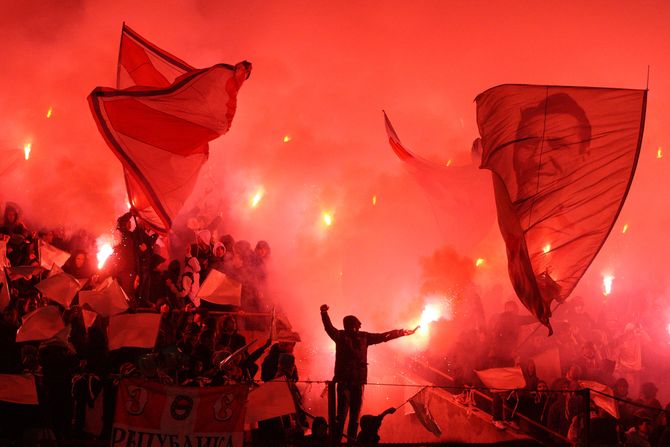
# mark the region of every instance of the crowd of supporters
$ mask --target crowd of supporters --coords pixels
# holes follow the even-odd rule
[[[586,311],[584,299],[580,295],[570,299],[556,311],[552,320],[555,331],[553,336],[547,337],[546,330],[528,315],[521,315],[515,301],[505,302],[504,311],[486,321],[478,296],[470,295],[465,306],[470,314],[470,327],[464,330],[452,328],[458,323],[446,322],[440,330],[456,340],[447,352],[434,350],[427,353],[429,362],[452,377],[456,390],[485,386],[475,372],[491,368],[520,367],[526,383],[525,389],[515,392],[490,392],[492,405],[480,405],[490,409],[497,429],[517,428],[518,413],[575,442],[586,440],[586,427],[594,445],[670,446],[670,429],[668,423],[670,404],[663,406],[657,397],[659,390],[656,383],[664,384],[663,376],[668,364],[667,333],[662,318],[661,303],[657,300],[644,301],[638,298],[632,303],[605,303],[595,319]],[[586,411],[584,391],[586,387],[599,390],[590,392],[590,411]],[[463,402],[474,403],[468,391],[459,398]],[[631,310],[623,310],[629,304]]]
[[[265,297],[269,243],[260,240],[253,249],[248,241],[235,241],[231,235],[216,237],[207,229],[193,230],[194,242],[186,243],[184,261],[174,260],[167,264],[158,236],[128,213],[117,220],[117,242],[110,257],[100,270],[94,265],[95,239],[83,230],[67,235],[61,230],[31,231],[22,221],[19,206],[8,203],[0,229],[0,238],[6,245],[4,265],[7,279],[0,288],[7,287],[9,301],[4,303],[0,323],[0,374],[30,374],[35,377],[40,406],[20,405],[0,401],[0,441],[12,440],[19,445],[40,439],[108,439],[111,433],[117,383],[124,378],[135,377],[157,381],[163,384],[198,387],[285,379],[294,383],[299,377],[292,350],[300,337],[290,329],[287,319],[271,317]],[[98,288],[106,277],[114,278],[126,293],[129,313],[159,313],[161,322],[154,349],[124,347],[112,350],[108,348],[108,319],[99,314],[92,324],[85,322],[86,305],[79,305],[77,295],[67,308],[41,294],[34,286],[49,275],[49,271],[40,267],[39,240],[71,254],[61,269],[78,280],[82,291]],[[17,331],[30,312],[47,305],[58,307],[68,332],[48,339],[16,343]],[[198,300],[198,289],[213,268],[241,285],[239,304],[219,305]],[[298,415],[260,425],[257,437],[278,439],[282,436],[301,436],[307,425],[305,418]],[[256,345],[249,344],[243,333],[255,333],[262,341]],[[301,401],[297,388],[290,386],[299,409]],[[240,314],[252,317],[239,319]]]
[[[191,236],[182,244],[185,257],[167,263],[165,242],[128,213],[117,220],[117,240],[112,254],[102,269],[95,266],[96,239],[84,230],[67,233],[59,228],[34,231],[24,224],[19,206],[7,203],[0,227],[0,237],[6,248],[3,264],[7,273],[18,267],[35,267],[8,276],[0,288],[6,287],[0,329],[0,374],[31,373],[36,379],[40,406],[24,406],[0,402],[0,440],[48,437],[59,439],[106,438],[111,434],[116,386],[123,377],[138,377],[181,386],[211,386],[232,383],[249,383],[284,378],[294,382],[299,378],[293,351],[298,335],[272,339],[266,288],[270,246],[264,240],[252,245],[201,225],[184,231]],[[504,311],[487,320],[477,294],[469,294],[459,319],[472,323],[468,330],[435,327],[434,336],[456,340],[448,351],[427,351],[428,362],[452,376],[454,389],[482,386],[475,371],[491,368],[520,366],[527,386],[518,393],[489,393],[494,403],[490,409],[496,427],[514,426],[519,413],[571,440],[584,440],[587,425],[592,441],[602,445],[669,446],[668,410],[658,399],[657,374],[668,359],[664,344],[652,341],[664,339],[667,330],[658,318],[660,302],[635,303],[635,314],[609,305],[595,318],[585,311],[584,299],[573,297],[554,314],[555,335],[547,338],[543,330],[524,331],[534,319],[520,315],[515,301],[506,302]],[[48,275],[50,269],[40,267],[40,241],[72,254],[61,269],[79,280],[83,291],[97,288],[107,276],[115,279],[127,294],[130,313],[152,312],[161,314],[159,334],[154,349],[125,348],[108,350],[108,319],[100,316],[88,325],[76,297],[67,308],[44,297],[34,286]],[[44,305],[58,306],[70,334],[46,340],[16,343],[16,333],[26,315]],[[314,419],[312,436],[301,437],[308,425],[304,414],[259,424],[258,437],[264,445],[280,436],[301,438],[306,445],[322,445],[327,438],[327,425],[321,416]],[[215,305],[199,299],[198,289],[213,268],[241,285],[240,305]],[[611,393],[618,418],[592,398],[587,424],[583,389],[586,381],[602,385],[603,394]],[[549,384],[536,363],[555,352],[556,374]],[[263,334],[262,345],[249,346],[243,333]],[[91,421],[91,409],[99,410],[99,427]],[[258,317],[238,320],[239,310]],[[295,387],[291,389],[300,408],[300,396]],[[289,325],[283,326],[284,335],[291,334]],[[372,438],[380,427],[376,423]]]

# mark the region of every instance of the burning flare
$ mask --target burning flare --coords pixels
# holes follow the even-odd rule
[[[624,224],[622,230],[622,234],[625,234],[628,230],[629,227],[628,224]]]
[[[657,159],[659,159],[663,158],[663,154],[662,149],[660,146],[657,151]]]
[[[24,146],[24,152],[25,160],[29,160],[30,155],[31,151],[31,143],[25,143]]]
[[[106,236],[101,236],[96,241],[98,248],[96,256],[97,260],[97,266],[99,270],[103,268],[106,261],[113,252],[112,244],[107,240],[110,239]]]
[[[262,199],[264,195],[265,191],[263,187],[262,186],[257,189],[255,193],[251,198],[249,203],[252,208],[256,208]]]
[[[475,262],[475,266],[478,267],[479,267],[484,264],[485,260],[482,258],[477,258]]]
[[[333,217],[331,213],[329,212],[324,211],[323,213],[322,211],[322,217],[323,223],[327,226],[331,226],[333,222]]]
[[[377,202],[377,197],[375,194],[372,198],[372,202],[373,206],[375,206]]]
[[[603,278],[603,295],[606,296],[610,295],[612,291],[612,284],[615,277],[612,275],[604,275]]]
[[[285,135],[283,138],[283,142],[286,143],[290,142],[292,139],[293,138],[288,135]]]
[[[51,118],[51,117],[53,113],[53,108],[51,107],[50,106],[46,114],[46,118]]]
[[[551,252],[551,244],[546,244],[543,248],[543,253],[547,254],[550,250]]]

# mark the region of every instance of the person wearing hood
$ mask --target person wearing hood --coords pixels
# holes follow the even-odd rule
[[[401,329],[380,333],[372,333],[360,331],[361,323],[357,317],[350,315],[343,318],[344,330],[338,330],[332,324],[328,314],[329,306],[325,304],[320,307],[321,316],[325,331],[336,344],[336,354],[334,380],[337,385],[337,408],[335,442],[339,443],[342,435],[347,414],[349,415],[349,421],[347,435],[350,443],[355,442],[358,429],[358,422],[362,405],[364,385],[367,381],[367,352],[368,346],[385,342],[404,336],[413,334],[418,328],[411,330]]]
[[[212,252],[209,259],[209,265],[210,269],[215,269],[225,273],[225,263],[226,249],[224,244],[220,242],[216,242],[213,246]]]
[[[93,274],[93,270],[86,251],[78,249],[73,252],[68,260],[64,263],[62,268],[64,272],[69,274],[79,280],[83,279],[87,280],[90,279]],[[81,282],[85,284],[85,281]]]

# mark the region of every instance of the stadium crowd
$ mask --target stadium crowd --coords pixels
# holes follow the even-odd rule
[[[140,377],[166,384],[196,387],[285,379],[295,383],[299,378],[293,350],[300,336],[291,332],[291,326],[271,317],[267,297],[267,265],[271,252],[268,242],[260,241],[255,246],[203,226],[189,229],[193,242],[184,244],[184,259],[168,261],[157,235],[128,213],[118,218],[115,250],[100,270],[94,264],[95,238],[82,229],[71,233],[52,229],[33,231],[24,224],[18,205],[6,204],[0,232],[6,255],[2,260],[7,276],[0,289],[6,295],[0,323],[0,374],[32,374],[36,379],[39,407],[0,402],[0,438],[20,444],[24,439],[109,439],[113,424],[116,385],[123,377]],[[430,364],[454,378],[450,386],[464,403],[485,406],[469,395],[469,388],[484,386],[474,371],[520,365],[527,386],[515,393],[491,392],[493,422],[500,430],[515,425],[519,413],[575,442],[584,441],[586,426],[593,445],[669,446],[668,410],[657,399],[658,390],[650,372],[667,359],[651,340],[666,332],[654,316],[656,302],[652,302],[643,313],[613,317],[605,311],[595,320],[586,312],[583,299],[574,297],[555,314],[556,335],[548,337],[538,331],[522,332],[530,317],[520,316],[515,301],[506,302],[504,311],[487,321],[477,297],[469,297],[470,328],[459,328],[449,351],[428,350],[424,355]],[[78,280],[82,291],[97,289],[110,276],[118,282],[128,299],[128,313],[160,313],[160,327],[154,349],[125,347],[109,350],[107,336],[109,318],[99,316],[89,323],[83,316],[88,309],[74,298],[68,307],[48,299],[35,286],[52,271],[41,264],[40,243],[72,254],[61,269]],[[260,423],[254,435],[261,445],[293,439],[299,445],[326,445],[328,427],[324,418],[307,415],[302,409],[296,414]],[[57,306],[69,333],[49,339],[16,343],[17,331],[28,314],[45,305]],[[241,285],[240,305],[218,305],[198,299],[199,288],[212,270],[217,270]],[[592,394],[587,425],[582,390],[587,382],[600,384],[605,395],[611,392],[611,407],[597,403]],[[547,384],[535,363],[542,353],[557,352],[559,377]],[[371,424],[361,422],[364,440],[378,442],[382,415]],[[242,332],[267,333],[267,341],[253,351]],[[238,321],[239,310],[258,317]],[[297,407],[301,409],[301,393],[292,388]],[[309,418],[313,419],[311,435],[304,437]],[[96,421],[91,420],[92,410],[97,409]],[[448,321],[441,330],[449,332]]]

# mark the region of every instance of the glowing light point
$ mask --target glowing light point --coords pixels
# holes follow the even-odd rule
[[[264,195],[264,191],[265,192],[263,187],[259,187],[255,193],[250,200],[250,205],[252,208],[256,208],[262,199]]]
[[[24,152],[25,160],[29,160],[30,155],[31,151],[31,143],[25,143],[24,146]]]
[[[478,267],[479,267],[484,264],[485,260],[482,258],[477,258],[475,262],[475,266]]]
[[[98,263],[97,264],[98,269],[102,269],[108,257],[113,253],[113,249],[110,243],[105,243],[100,246],[96,255]]]
[[[325,225],[327,226],[331,226],[333,222],[333,218],[331,213],[327,212],[323,212],[322,215],[322,219]]]
[[[628,230],[628,226],[629,228],[628,224],[624,224],[622,230],[622,234],[625,234]]]
[[[53,113],[53,108],[51,107],[50,106],[46,114],[46,119],[51,118],[51,117]]]
[[[375,206],[377,202],[377,197],[375,194],[372,198],[372,205]]]
[[[450,167],[452,163],[452,159],[450,159],[446,162],[446,166],[449,167]]]
[[[610,295],[612,291],[612,284],[615,277],[611,275],[604,275],[603,278],[603,295],[606,296]]]
[[[285,135],[283,138],[283,143],[287,143],[291,141],[292,139],[292,137],[288,135]]]
[[[657,159],[659,159],[663,158],[663,154],[662,149],[659,145],[659,147],[657,151]]]
[[[131,204],[129,200],[127,198],[125,202],[125,203],[128,210],[132,209],[131,208]]]

